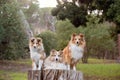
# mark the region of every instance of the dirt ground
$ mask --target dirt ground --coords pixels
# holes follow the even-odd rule
[[[21,63],[17,63],[9,61],[0,61],[0,70],[10,71],[17,72],[26,72],[31,69],[31,66],[27,64],[23,63],[25,64]]]

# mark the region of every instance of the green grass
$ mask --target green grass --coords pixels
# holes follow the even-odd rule
[[[94,76],[107,77],[113,77],[120,76],[120,64],[78,64],[77,66],[77,70],[79,70],[83,72],[85,74]]]
[[[88,63],[93,64],[100,64],[107,63],[105,64],[110,63],[115,63],[115,60],[111,60],[101,59],[89,58],[88,61]]]
[[[8,71],[10,72],[6,71],[0,70],[0,80],[27,80],[27,73],[17,72],[12,72]]]
[[[12,80],[27,80],[27,73],[19,73],[15,72],[14,74],[13,72],[9,74]]]
[[[82,71],[85,77],[85,79],[83,80],[120,80],[120,64],[115,63],[115,61],[113,60],[95,59],[90,58],[88,61],[88,64],[84,64],[80,62],[81,63],[77,65],[77,70]],[[10,71],[4,70],[0,70],[0,80],[27,80],[27,72],[23,73],[24,72],[18,72],[16,71],[14,72],[11,70],[12,71],[8,70]],[[21,60],[11,61],[7,61],[9,62],[17,64],[23,64],[32,66],[31,65],[31,60],[29,59],[25,59],[27,60]]]

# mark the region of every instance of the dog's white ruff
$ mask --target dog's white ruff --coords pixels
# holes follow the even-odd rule
[[[41,55],[42,54],[38,53],[38,49],[33,48],[34,47],[30,47],[30,55],[31,59],[35,61],[35,63],[33,63],[33,70],[36,70],[37,69],[36,65],[38,65],[38,70],[42,70],[41,69],[43,62],[43,60],[40,60]],[[40,51],[41,49],[41,51],[45,49],[42,47],[40,48],[39,49]]]
[[[83,53],[84,49],[81,47],[74,44],[70,44],[71,55],[74,60],[76,61],[82,58],[83,57]]]
[[[55,62],[50,61],[46,61],[44,64],[44,68],[45,70],[48,69],[54,69],[67,70],[67,66],[63,63]]]

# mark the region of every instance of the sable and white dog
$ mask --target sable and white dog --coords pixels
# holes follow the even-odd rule
[[[40,38],[36,38],[34,37],[30,39],[29,44],[30,51],[30,55],[32,62],[32,69],[35,70],[41,70],[42,65],[43,63],[44,58],[45,60],[46,55],[44,51],[43,42],[42,44],[42,39]]]
[[[81,58],[83,57],[84,49],[86,45],[86,43],[84,35],[81,33],[78,35],[75,33],[71,36],[71,40],[70,40],[68,45],[66,45],[68,46],[64,48],[63,53],[64,59],[68,66],[68,69],[71,69],[76,70],[76,65]]]
[[[63,52],[62,51],[58,51],[54,49],[53,48],[50,52],[50,55],[45,59],[44,66],[44,70],[49,69],[58,69],[67,70],[67,66],[65,64],[63,60]]]

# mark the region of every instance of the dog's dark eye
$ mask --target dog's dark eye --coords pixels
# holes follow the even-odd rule
[[[50,56],[54,56],[56,55],[52,55]]]
[[[58,55],[58,57],[61,57],[61,55]]]
[[[40,43],[35,43],[38,44]]]
[[[77,40],[76,37],[75,40]]]

